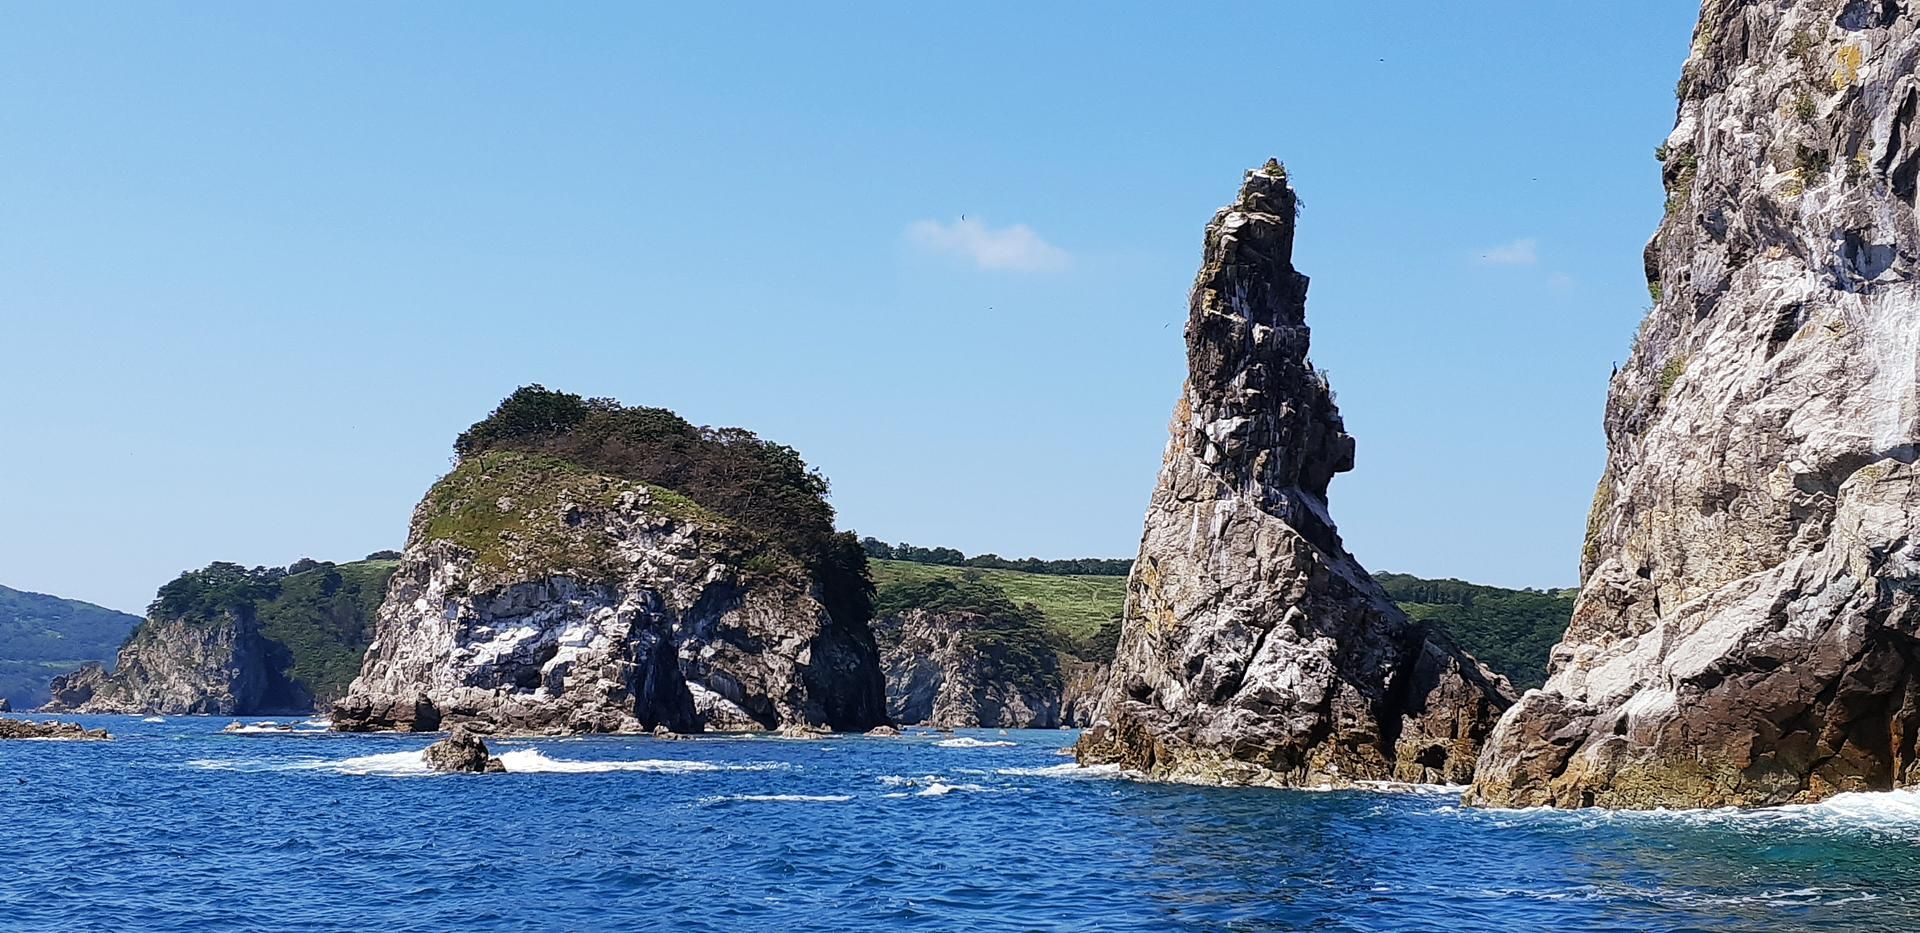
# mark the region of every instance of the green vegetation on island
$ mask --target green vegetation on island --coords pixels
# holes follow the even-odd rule
[[[139,617],[83,602],[0,586],[0,696],[22,711],[40,706],[47,701],[50,679],[94,661],[112,667],[117,649],[140,621]]]
[[[373,621],[398,562],[379,551],[369,559],[342,564],[304,559],[285,567],[250,567],[219,561],[199,570],[185,572],[162,587],[149,607],[150,619],[183,621],[195,625],[219,625],[235,619],[251,620],[264,641],[276,673],[322,704],[343,694],[357,672],[372,635]]]
[[[765,440],[744,429],[697,427],[667,409],[625,406],[611,399],[590,399],[533,385],[517,389],[488,416],[460,435],[454,447],[463,464],[495,451],[537,456],[585,470],[670,491],[765,541],[772,552],[761,555],[757,565],[773,569],[791,558],[802,563],[819,583],[823,605],[843,624],[861,625],[871,617],[873,592],[865,553],[854,535],[836,531],[826,478],[808,466],[793,448]]]
[[[1453,579],[1430,580],[1391,572],[1373,575],[1409,618],[1439,625],[1464,649],[1494,670],[1507,676],[1518,691],[1538,687],[1545,682],[1550,652],[1568,626],[1577,590],[1516,590],[1473,584]]]
[[[974,567],[949,557],[960,552],[940,548],[907,550],[903,544],[890,552],[939,555],[940,561],[876,559],[870,563],[882,611],[911,606],[912,598],[951,599],[989,587],[1001,594],[1007,603],[1037,611],[1060,649],[1083,659],[1104,661],[1112,657],[1126,594],[1126,577],[1105,574],[1069,575]],[[1544,683],[1550,650],[1559,639],[1570,620],[1575,590],[1516,590],[1445,579],[1436,580],[1382,572],[1374,577],[1409,618],[1438,625],[1467,651],[1524,690]],[[949,593],[927,589],[931,582],[972,580],[972,588]],[[1123,560],[1090,559],[1047,563],[1078,566],[1131,564]]]

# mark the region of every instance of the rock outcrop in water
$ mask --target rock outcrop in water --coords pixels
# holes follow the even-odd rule
[[[501,759],[492,756],[484,741],[463,725],[456,725],[447,738],[435,743],[422,752],[423,761],[431,771],[446,773],[500,773],[506,770]]]
[[[104,730],[89,730],[76,723],[45,722],[11,719],[0,719],[0,740],[9,739],[105,740],[112,737]]]
[[[95,692],[107,681],[108,674],[100,663],[89,663],[74,671],[54,677],[50,684],[50,699],[39,711],[44,712],[68,712],[77,710],[91,700]]]
[[[1612,379],[1605,416],[1609,456],[1594,502],[1582,564],[1583,590],[1543,691],[1530,693],[1504,717],[1488,746],[1469,800],[1487,805],[1638,808],[1778,804],[1920,782],[1920,489],[1914,464],[1920,438],[1920,51],[1914,4],[1828,0],[1762,3],[1706,2],[1680,85],[1678,125],[1662,147],[1669,213],[1645,253],[1654,304],[1628,362]]]
[[[863,731],[885,721],[883,684],[865,619],[837,619],[822,600],[823,584],[804,563],[756,533],[676,492],[539,454],[497,449],[470,452],[429,493],[414,514],[408,545],[377,618],[375,640],[347,697],[334,708],[335,729],[432,730],[444,723],[477,722],[508,732],[699,732],[815,727]],[[597,408],[616,423],[644,409]]]
[[[1331,477],[1354,466],[1354,450],[1325,379],[1307,360],[1306,279],[1290,264],[1298,203],[1283,168],[1273,162],[1247,174],[1241,193],[1207,225],[1203,266],[1193,289],[1187,330],[1189,378],[1173,415],[1171,436],[1130,581],[1120,641],[1098,723],[1077,746],[1082,763],[1116,762],[1158,778],[1205,782],[1311,785],[1383,779],[1460,782],[1469,778],[1482,741],[1510,700],[1504,683],[1436,632],[1408,620],[1343,548],[1326,507]]]
[[[313,710],[312,697],[284,675],[288,664],[275,644],[260,636],[256,620],[247,608],[231,607],[203,616],[173,616],[156,611],[138,628],[121,652],[114,673],[102,677],[99,668],[91,665],[55,682],[50,709],[67,708],[63,697],[87,697],[71,709],[84,713],[141,714],[297,714]]]

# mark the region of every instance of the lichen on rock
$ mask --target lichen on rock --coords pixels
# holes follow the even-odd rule
[[[1238,196],[1207,225],[1203,264],[1192,291],[1187,331],[1189,377],[1175,408],[1170,439],[1131,576],[1117,653],[1101,700],[1099,719],[1076,747],[1082,763],[1115,762],[1157,778],[1212,783],[1312,785],[1384,780],[1461,782],[1469,777],[1482,740],[1510,699],[1505,681],[1453,646],[1440,632],[1407,619],[1343,547],[1326,505],[1330,479],[1354,465],[1354,451],[1325,376],[1309,363],[1305,304],[1308,280],[1291,266],[1298,198],[1277,161],[1248,173]]]
[[[1920,444],[1920,141],[1920,20],[1911,4],[1795,0],[1768,4],[1704,2],[1673,131],[1661,148],[1671,208],[1645,253],[1657,297],[1628,361],[1613,378],[1604,415],[1609,454],[1582,561],[1583,590],[1543,691],[1531,692],[1504,717],[1487,746],[1469,801],[1487,805],[1638,808],[1781,804],[1920,782],[1920,556],[1912,548],[1920,494],[1914,463]]]
[[[756,533],[669,490],[552,456],[516,450],[472,450],[427,494],[414,515],[407,548],[377,617],[375,639],[348,696],[333,708],[336,729],[426,731],[465,721],[505,732],[680,732],[762,730],[798,727],[864,730],[885,721],[882,684],[865,618],[837,619],[821,599],[821,584],[806,564]]]

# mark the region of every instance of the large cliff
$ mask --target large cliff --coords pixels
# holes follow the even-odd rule
[[[813,498],[795,497],[814,517],[824,486],[789,451],[740,432],[697,432],[668,413],[593,403],[535,387],[522,391],[467,437],[493,431],[511,441],[465,444],[458,467],[434,486],[415,512],[406,551],[377,619],[375,639],[348,697],[334,707],[335,728],[423,730],[463,721],[512,732],[759,731],[793,725],[863,730],[885,721],[884,691],[866,615],[864,561],[855,587],[828,578],[838,539],[814,520],[807,535],[789,532],[800,525],[751,524],[733,517],[792,491],[774,483],[751,486],[768,463],[805,480]],[[635,475],[659,475],[711,494],[703,503]],[[740,488],[701,485],[708,475],[726,477]],[[808,553],[810,540],[831,551]]]
[[[1628,362],[1612,379],[1604,420],[1609,448],[1582,558],[1583,591],[1547,683],[1508,712],[1488,745],[1470,800],[1491,805],[1670,807],[1777,804],[1920,782],[1920,558],[1913,538],[1920,505],[1914,462],[1920,438],[1920,221],[1915,208],[1920,165],[1920,43],[1912,4],[1856,0],[1707,1],[1680,81],[1678,123],[1660,150],[1668,195],[1666,218],[1644,253],[1654,302]]]
[[[102,713],[134,713],[242,715],[307,712],[342,692],[367,644],[370,619],[396,563],[374,559],[340,565],[304,559],[284,569],[220,563],[185,573],[161,588],[145,619],[125,642],[111,675],[95,664],[54,680],[47,709]]]
[[[1097,723],[1077,746],[1083,763],[1117,762],[1153,777],[1186,781],[1288,785],[1344,784],[1362,780],[1465,781],[1493,721],[1510,701],[1504,683],[1429,627],[1410,621],[1343,548],[1326,506],[1331,477],[1354,466],[1354,450],[1325,379],[1308,361],[1307,280],[1291,264],[1298,201],[1283,168],[1271,162],[1247,174],[1239,195],[1207,224],[1203,266],[1192,291],[1187,331],[1189,377],[1174,412],[1171,435],[1132,573],[1117,653]]]
[[[950,727],[1054,728],[1060,725],[1064,683],[1062,646],[1036,607],[1016,605],[990,583],[963,579],[936,579],[923,584],[881,590],[874,629],[887,682],[888,713],[897,722]]]

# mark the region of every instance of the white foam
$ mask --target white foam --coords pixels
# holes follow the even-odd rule
[[[851,801],[852,795],[762,794],[738,794],[706,797],[700,801],[707,804],[733,802],[800,802],[833,803]]]
[[[958,784],[950,784],[943,782],[935,782],[917,792],[916,796],[925,797],[932,797],[943,796],[957,792],[987,792],[991,789],[981,785],[968,783]]]
[[[933,744],[938,747],[953,748],[1015,747],[1017,743],[1010,741],[985,741],[969,737],[958,737],[939,741]]]
[[[1841,793],[1817,803],[1746,809],[1731,807],[1703,809],[1608,810],[1600,807],[1570,810],[1542,807],[1515,809],[1441,807],[1437,812],[1491,815],[1502,827],[1534,821],[1571,821],[1585,825],[1601,823],[1675,823],[1699,827],[1764,828],[1795,832],[1818,831],[1892,831],[1908,836],[1920,830],[1920,787],[1885,791]]]
[[[156,716],[150,716],[141,720],[143,723],[156,724],[166,723],[167,721],[164,717]]]
[[[1076,779],[1095,779],[1122,778],[1130,775],[1117,764],[1103,764],[1084,766],[1073,763],[1063,763],[1057,765],[1037,767],[1018,767],[997,769],[995,773],[1006,776],[1049,777]]]
[[[1397,793],[1430,796],[1444,796],[1458,798],[1467,791],[1469,785],[1411,783],[1395,781],[1355,781],[1356,785],[1367,790],[1386,793]]]
[[[903,787],[917,787],[939,782],[943,779],[937,775],[925,775],[917,778],[897,775],[886,775],[877,779],[879,783],[888,786]]]
[[[780,763],[720,764],[705,761],[660,759],[590,761],[550,758],[537,749],[520,749],[503,753],[499,757],[509,773],[597,773],[614,772],[681,773],[729,771],[760,771],[781,769],[789,766]]]

